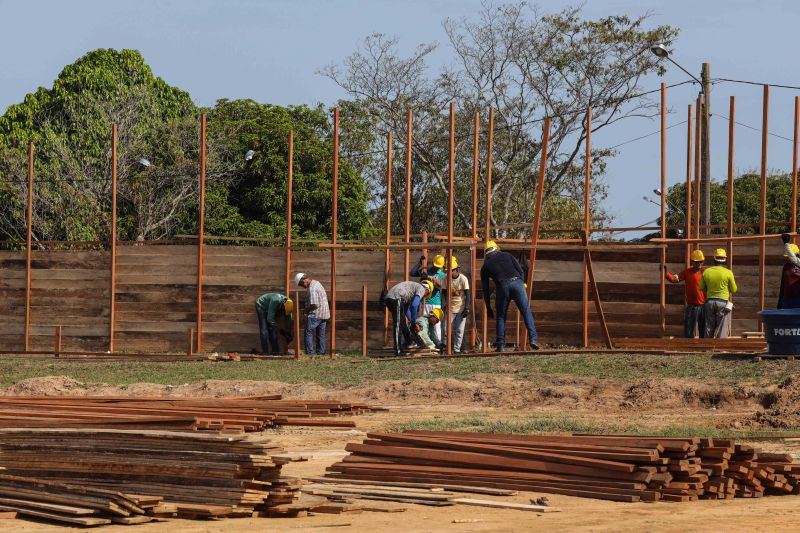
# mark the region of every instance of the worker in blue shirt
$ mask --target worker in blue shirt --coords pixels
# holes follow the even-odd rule
[[[533,315],[530,308],[524,281],[524,271],[518,261],[509,253],[500,251],[495,241],[486,241],[484,264],[481,269],[481,275],[483,298],[489,319],[494,317],[490,298],[491,294],[490,279],[494,281],[497,293],[496,300],[497,313],[496,320],[496,352],[502,352],[505,346],[505,322],[509,303],[513,300],[516,304],[528,330],[529,342],[531,349],[536,350],[540,348]]]

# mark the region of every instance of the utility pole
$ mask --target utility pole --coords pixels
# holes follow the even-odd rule
[[[702,110],[701,149],[701,225],[711,225],[711,181],[710,158],[710,67],[709,63],[703,63],[701,72],[702,90],[703,97],[702,104]],[[711,233],[709,228],[703,229],[703,234],[707,234]]]

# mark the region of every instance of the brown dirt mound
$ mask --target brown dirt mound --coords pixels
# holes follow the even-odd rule
[[[652,378],[645,378],[636,381],[625,389],[620,407],[640,409],[685,406],[717,407],[746,402],[753,396],[751,392],[741,387],[710,387],[702,384],[690,383],[683,381]]]
[[[753,421],[758,424],[778,428],[795,428],[800,427],[800,378],[790,377],[782,382],[775,391],[762,394],[761,403],[765,410],[755,413]]]
[[[69,394],[81,394],[84,388],[82,383],[70,377],[64,376],[46,376],[23,380],[1,390],[0,395],[39,396],[55,396]]]

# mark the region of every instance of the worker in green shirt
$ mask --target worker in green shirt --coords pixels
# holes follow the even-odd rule
[[[418,344],[423,345],[431,349],[441,349],[442,345],[441,338],[436,334],[435,326],[440,323],[445,313],[439,308],[435,308],[427,315],[419,318],[415,321],[414,328],[416,335]]]
[[[293,301],[285,295],[277,293],[266,293],[259,297],[255,304],[259,327],[261,350],[261,355],[278,355],[279,351],[278,339],[277,337],[279,332],[283,335],[287,343],[292,341],[293,323]],[[286,329],[279,329],[278,322],[279,317],[285,317]]]
[[[733,308],[731,297],[738,289],[732,271],[725,266],[727,259],[727,253],[725,249],[720,248],[715,251],[714,258],[715,265],[704,270],[699,285],[700,290],[706,293],[706,301],[704,306],[706,338],[725,338],[729,336],[731,321],[731,312]]]

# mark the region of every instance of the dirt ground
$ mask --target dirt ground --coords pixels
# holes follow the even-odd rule
[[[293,428],[275,431],[275,438],[288,452],[312,455],[310,460],[286,465],[287,474],[301,476],[322,475],[326,467],[343,456],[346,443],[360,441],[368,431],[384,431],[398,424],[479,416],[486,419],[511,420],[538,415],[563,415],[598,424],[622,425],[633,420],[644,428],[694,425],[698,427],[759,428],[764,418],[773,418],[762,427],[780,427],[781,418],[775,408],[791,417],[798,413],[796,384],[791,380],[765,392],[738,387],[722,387],[682,380],[641,380],[628,384],[602,382],[590,378],[556,377],[534,384],[488,375],[465,381],[449,379],[374,382],[366,386],[332,390],[313,384],[291,385],[279,382],[215,381],[176,387],[148,384],[122,386],[84,385],[70,378],[58,376],[31,379],[0,389],[0,394],[21,395],[68,394],[214,396],[282,393],[287,398],[334,398],[372,402],[391,409],[357,417],[357,430],[338,430]],[[290,519],[230,519],[219,521],[193,521],[177,520],[159,524],[105,527],[101,531],[170,532],[265,531],[447,531],[462,532],[552,530],[567,531],[682,531],[800,531],[800,498],[792,496],[683,503],[619,503],[547,494],[551,504],[562,511],[544,514],[458,505],[440,508],[369,501],[373,507],[406,507],[403,513],[366,512],[352,515],[322,515]],[[0,520],[0,532],[43,532],[64,530],[58,526],[24,520]],[[764,448],[787,450],[800,456],[800,444],[758,443]],[[497,499],[524,503],[544,494],[521,493],[514,497]]]

